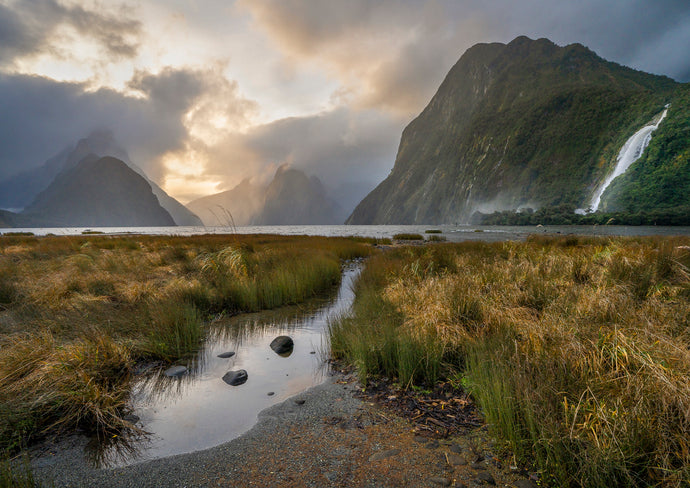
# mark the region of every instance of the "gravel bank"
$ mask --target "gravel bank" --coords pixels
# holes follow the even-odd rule
[[[494,458],[484,455],[482,428],[467,437],[437,441],[416,436],[410,423],[389,411],[355,397],[354,393],[358,387],[352,377],[337,375],[329,378],[327,382],[260,413],[258,423],[244,435],[214,448],[119,468],[95,469],[89,466],[84,457],[85,438],[73,437],[34,456],[32,462],[36,478],[49,487],[214,487],[261,486],[312,487],[389,487],[480,486],[484,485],[511,486],[519,478]]]

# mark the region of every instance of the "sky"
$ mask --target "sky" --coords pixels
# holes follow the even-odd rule
[[[246,178],[266,182],[283,162],[319,177],[344,207],[350,209],[391,171],[403,128],[425,107],[449,70],[466,49],[479,42],[507,42],[522,34],[534,39],[546,37],[560,45],[580,42],[606,59],[684,82],[690,81],[690,2],[685,0],[289,0],[0,0],[0,179],[38,165],[94,130],[109,129],[128,151],[132,160],[166,191],[184,203],[198,197],[230,189]]]

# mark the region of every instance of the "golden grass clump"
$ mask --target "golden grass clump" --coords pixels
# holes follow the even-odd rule
[[[301,302],[329,290],[340,280],[340,260],[372,254],[373,246],[350,239],[299,236],[253,235],[215,235],[186,237],[85,235],[64,237],[0,236],[0,415],[0,450],[14,450],[47,432],[80,428],[102,433],[129,427],[122,419],[126,411],[132,365],[136,361],[189,359],[198,349],[206,334],[205,325],[214,314],[247,312]]]
[[[406,249],[373,258],[360,280],[353,316],[331,325],[333,352],[357,364],[364,376],[378,374],[396,377],[403,385],[431,383],[439,378],[463,376],[493,429],[523,462],[533,462],[553,486],[686,486],[690,478],[690,286],[688,238],[595,239],[571,237],[563,238],[531,238],[525,243],[470,243],[436,246],[430,249]]]

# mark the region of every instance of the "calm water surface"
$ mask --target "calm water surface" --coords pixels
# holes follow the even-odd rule
[[[615,236],[672,235],[690,235],[690,227],[636,226],[507,226],[436,225],[435,225],[308,225],[284,226],[205,227],[140,227],[120,228],[116,227],[0,229],[0,234],[10,232],[32,232],[37,235],[78,235],[87,230],[109,234],[188,235],[211,234],[261,234],[343,236],[359,236],[389,238],[398,233],[423,233],[430,229],[438,229],[451,242],[471,240],[497,241],[523,239],[530,234],[569,234]]]
[[[253,314],[246,314],[217,321],[212,324],[204,345],[187,374],[177,378],[164,376],[162,368],[141,376],[134,387],[133,401],[134,413],[141,419],[137,425],[151,434],[105,446],[94,446],[92,453],[98,465],[121,465],[209,448],[237,437],[255,425],[259,411],[323,382],[329,370],[323,359],[329,355],[326,334],[328,321],[348,311],[354,298],[352,286],[361,266],[352,264],[345,268],[337,296],[303,306]],[[294,341],[294,349],[288,357],[277,355],[269,346],[272,340],[279,335],[289,335]],[[230,386],[221,379],[227,371],[243,369],[249,374],[247,382],[239,386]],[[232,358],[222,359],[218,355],[230,351],[236,352]]]

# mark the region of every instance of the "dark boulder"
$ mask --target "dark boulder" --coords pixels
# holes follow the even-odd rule
[[[294,348],[294,343],[292,339],[288,336],[278,336],[271,342],[270,346],[273,351],[280,355],[285,356],[289,356],[292,352]]]
[[[232,386],[238,386],[243,384],[247,381],[248,377],[246,370],[239,370],[235,371],[229,371],[222,377],[223,381]]]

